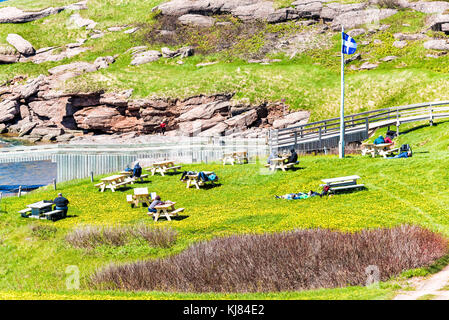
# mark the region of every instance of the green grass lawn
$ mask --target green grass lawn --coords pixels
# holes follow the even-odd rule
[[[215,171],[220,179],[221,186],[207,190],[186,189],[185,184],[179,181],[179,175],[161,177],[155,176],[142,186],[161,195],[163,200],[177,201],[177,207],[185,207],[185,219],[168,222],[164,218],[155,223],[146,213],[146,208],[131,208],[126,202],[125,194],[131,194],[133,190],[99,193],[88,179],[60,184],[57,190],[38,190],[20,198],[3,199],[1,205],[6,212],[0,214],[0,298],[52,298],[71,299],[76,298],[109,299],[141,298],[150,299],[181,298],[196,299],[246,298],[293,299],[385,299],[391,297],[397,287],[393,281],[383,283],[379,289],[359,287],[295,292],[244,294],[191,294],[154,292],[144,293],[103,292],[89,291],[88,278],[96,270],[112,262],[121,263],[176,254],[195,242],[233,234],[275,232],[300,228],[325,228],[333,230],[354,231],[368,228],[389,227],[405,224],[416,224],[449,237],[449,222],[448,217],[449,197],[445,188],[449,173],[448,133],[449,121],[432,127],[411,125],[400,127],[406,134],[400,136],[398,143],[411,143],[415,155],[408,159],[389,159],[364,157],[351,155],[344,159],[333,156],[301,156],[300,170],[270,175],[258,163],[223,167],[219,164],[206,164],[184,165],[183,169]],[[79,225],[133,225],[139,223],[174,228],[180,235],[172,248],[152,248],[145,244],[132,242],[120,247],[101,246],[91,251],[73,248],[64,241],[65,235]],[[326,197],[292,201],[275,199],[274,195],[319,189],[320,179],[355,174],[361,176],[366,190]],[[55,222],[22,219],[17,212],[27,204],[41,200],[54,198],[59,190],[70,200],[69,218]],[[66,267],[75,264],[81,273],[81,291],[71,292],[65,289]],[[31,227],[36,225],[55,226],[57,231],[44,236],[33,232]],[[407,271],[406,276],[429,273],[428,269]]]

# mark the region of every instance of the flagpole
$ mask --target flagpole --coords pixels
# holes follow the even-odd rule
[[[345,87],[344,82],[344,54],[343,52],[344,40],[343,38],[344,28],[342,24],[341,43],[341,95],[341,99],[340,120],[340,131],[339,152],[339,158],[344,158],[345,154],[344,153],[345,142],[344,141],[345,130],[344,121],[344,91]]]

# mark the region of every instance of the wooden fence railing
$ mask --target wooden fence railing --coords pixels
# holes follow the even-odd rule
[[[449,118],[449,101],[435,101],[397,107],[387,108],[363,112],[345,116],[344,124],[345,128],[345,142],[348,143],[356,141],[362,141],[368,138],[370,131],[381,127],[390,126],[395,126],[398,134],[400,125],[403,123],[428,120],[431,125],[435,119]],[[276,148],[281,149],[290,148],[294,148],[300,151],[316,151],[320,150],[334,148],[338,146],[340,130],[340,118],[332,118],[324,120],[282,129],[270,131],[270,148]]]

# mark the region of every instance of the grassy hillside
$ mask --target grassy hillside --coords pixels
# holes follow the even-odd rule
[[[282,53],[269,53],[268,57],[282,60],[269,65],[249,64],[246,59],[261,52],[257,51],[267,44],[262,35],[270,32],[287,37],[312,30],[315,26],[299,26],[292,22],[262,27],[261,31],[245,39],[237,39],[231,49],[215,52],[211,35],[219,37],[222,33],[215,27],[203,33],[193,34],[175,47],[192,44],[199,45],[206,54],[197,53],[194,57],[184,59],[184,65],[177,64],[178,59],[162,59],[156,62],[137,66],[130,66],[131,55],[124,52],[133,46],[146,45],[157,50],[165,44],[148,42],[148,33],[155,21],[155,15],[150,9],[163,1],[100,1],[90,0],[88,10],[80,11],[82,16],[98,22],[97,29],[104,30],[108,27],[120,25],[141,26],[140,31],[129,35],[122,32],[110,32],[100,39],[89,39],[85,45],[93,49],[78,56],[58,62],[51,62],[38,65],[28,63],[0,66],[0,83],[19,74],[35,76],[56,65],[76,61],[93,61],[100,56],[119,54],[118,60],[111,67],[71,80],[66,86],[68,90],[82,91],[103,88],[114,90],[134,88],[134,97],[159,96],[184,97],[203,93],[236,92],[235,100],[250,102],[285,100],[294,109],[312,110],[312,120],[338,115],[340,90],[339,57],[340,38],[338,33],[328,31],[324,34],[325,48],[298,53],[294,58]],[[429,58],[425,55],[432,52],[423,48],[424,40],[408,42],[407,46],[401,49],[392,46],[394,39],[393,34],[398,32],[413,33],[424,30],[425,15],[411,10],[403,10],[380,23],[391,25],[387,30],[355,37],[364,60],[377,63],[383,57],[394,55],[399,58],[389,62],[381,62],[377,69],[368,71],[351,71],[350,66],[360,66],[364,61],[354,61],[346,67],[346,109],[348,113],[411,103],[448,99],[449,55],[444,55],[438,58]],[[0,25],[0,45],[8,33],[15,32],[25,37],[37,48],[63,45],[88,36],[87,30],[67,28],[66,23],[71,13],[64,12],[28,24]],[[0,5],[34,9],[57,5],[46,0],[30,1],[11,0]],[[198,63],[212,61],[219,63],[204,67],[195,67]],[[290,1],[276,1],[280,6],[287,5]],[[444,35],[428,32],[429,36],[445,37]],[[363,45],[364,41],[370,41],[369,45]]]
[[[443,186],[448,178],[449,171],[446,134],[449,121],[433,127],[418,127],[401,136],[398,143],[410,143],[414,151],[413,159],[390,159],[363,157],[357,154],[341,160],[334,156],[302,157],[299,171],[267,175],[260,164],[225,166],[214,164],[185,165],[183,169],[216,171],[222,186],[207,190],[186,189],[177,176],[152,177],[149,182],[142,185],[185,208],[186,219],[170,221],[162,220],[155,223],[146,214],[146,208],[130,208],[125,199],[125,194],[130,194],[132,190],[99,193],[88,180],[77,181],[61,184],[58,189],[70,200],[69,218],[55,222],[22,219],[17,212],[30,202],[55,198],[56,192],[50,189],[33,192],[21,198],[2,199],[2,208],[5,212],[0,214],[1,263],[0,298],[75,298],[75,294],[91,298],[240,298],[347,299],[374,299],[390,297],[398,286],[391,280],[375,290],[361,287],[289,293],[209,295],[173,294],[153,292],[145,293],[95,292],[89,290],[88,279],[93,272],[111,262],[121,263],[176,254],[195,242],[233,234],[274,232],[299,228],[325,228],[333,230],[354,231],[368,228],[389,227],[405,224],[415,224],[449,236],[448,212],[449,198]],[[137,225],[141,223],[162,227],[172,226],[179,234],[177,242],[170,248],[156,248],[140,242],[133,242],[117,247],[105,245],[89,250],[72,248],[65,240],[65,236],[78,225]],[[274,195],[319,189],[320,179],[354,174],[361,176],[367,190],[337,195],[329,198],[316,198],[292,201],[275,199]],[[70,265],[78,266],[81,273],[81,292],[73,293],[65,291],[65,268]],[[421,269],[406,274],[425,274],[427,270]]]

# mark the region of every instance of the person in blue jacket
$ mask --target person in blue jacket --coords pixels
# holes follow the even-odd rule
[[[140,162],[136,162],[133,169],[132,177],[136,177],[138,178],[140,177],[142,173],[142,169],[139,163]]]

